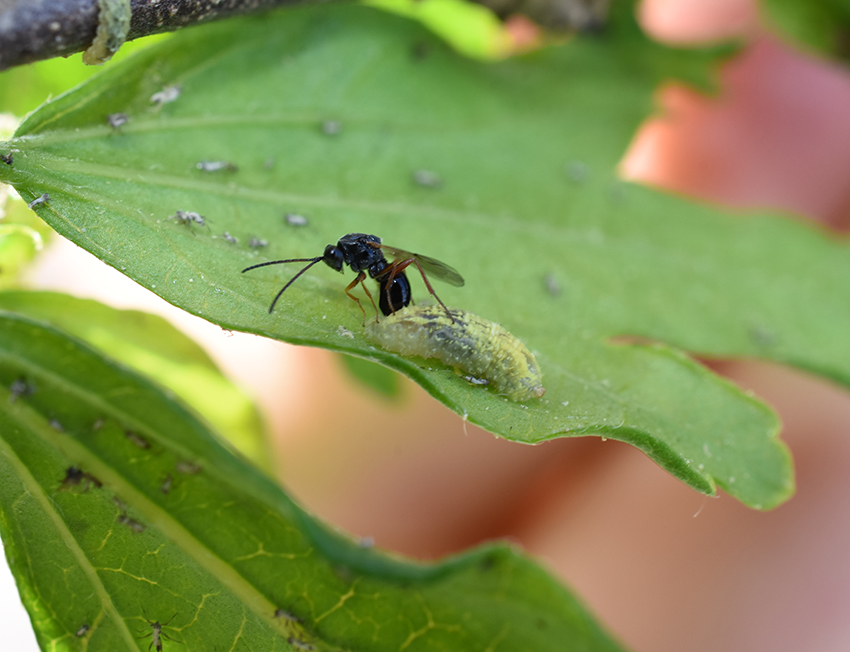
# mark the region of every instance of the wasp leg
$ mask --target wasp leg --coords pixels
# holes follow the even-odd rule
[[[364,291],[370,300],[376,315],[376,321],[380,320],[379,319],[379,312],[377,307],[375,304],[374,300],[365,283],[363,278],[361,278],[361,285]],[[364,316],[363,325],[365,328],[365,311]],[[360,273],[363,274],[363,272]]]
[[[366,313],[359,299],[351,294],[350,290],[354,288],[359,283],[360,283],[364,291],[370,300],[377,317],[378,311],[375,305],[374,300],[364,281],[366,277],[365,272],[361,271],[358,275],[345,289],[346,296],[355,301],[363,314],[363,324],[365,327]]]
[[[403,271],[412,264],[415,264],[429,292],[437,301],[442,307],[453,323],[456,323],[450,311],[435,292],[419,262],[414,258],[409,258],[401,261],[395,261],[389,265],[386,269],[376,276],[376,278],[388,273],[389,277],[387,285],[388,291],[388,304],[389,302],[389,288],[393,280],[398,273]]]
[[[392,302],[391,295],[391,289],[394,278],[395,279],[399,272],[403,271],[404,267],[399,268],[397,261],[393,261],[383,270],[375,276],[376,280],[381,277],[388,274],[389,275],[386,285],[386,296],[387,304],[394,315],[396,311]],[[381,320],[377,319],[378,323]]]

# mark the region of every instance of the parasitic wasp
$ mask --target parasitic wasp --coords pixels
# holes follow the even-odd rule
[[[451,318],[451,313],[434,291],[426,275],[426,271],[434,277],[458,287],[464,286],[464,281],[460,274],[451,267],[435,259],[383,244],[381,239],[373,234],[351,233],[340,238],[336,245],[327,245],[322,256],[312,258],[302,258],[271,261],[250,266],[241,271],[245,272],[265,266],[296,262],[308,262],[306,266],[287,282],[274,298],[269,309],[270,314],[283,292],[313,265],[323,262],[336,271],[343,272],[344,265],[348,265],[358,275],[345,289],[346,295],[357,303],[365,318],[366,314],[359,299],[350,292],[359,282],[377,312],[372,296],[364,282],[367,275],[379,282],[379,305],[382,313],[387,316],[409,305],[412,299],[410,283],[404,271],[413,264],[418,269],[429,292]],[[385,253],[394,258],[390,263],[387,259]]]

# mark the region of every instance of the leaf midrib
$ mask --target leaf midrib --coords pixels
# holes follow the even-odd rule
[[[570,223],[555,224],[547,222],[528,225],[512,215],[501,212],[490,213],[394,201],[380,201],[286,193],[270,189],[255,188],[231,182],[225,184],[167,174],[73,159],[41,151],[33,157],[49,174],[57,172],[80,173],[126,182],[129,174],[137,175],[136,181],[165,188],[195,192],[207,195],[273,203],[284,208],[294,204],[334,210],[352,210],[389,215],[403,214],[450,224],[461,221],[477,224],[483,233],[496,228],[545,241],[557,235],[559,239],[572,239],[576,245],[586,247],[597,243],[599,226],[588,225],[577,228]],[[685,252],[675,256],[676,250],[658,245],[647,238],[635,238],[631,232],[624,239],[605,232],[605,248],[613,248],[617,240],[622,242],[621,249],[633,252],[638,244],[644,256],[655,258],[661,253],[666,258],[694,264]],[[69,195],[88,202],[105,206],[131,219],[135,217],[124,202],[113,201],[99,192],[85,193],[82,187],[65,184],[54,186]],[[701,261],[703,276],[711,276],[714,261],[705,256]],[[20,175],[36,176],[17,170]]]
[[[270,601],[229,564],[171,517],[168,513],[129,483],[93,452],[68,435],[59,436],[43,419],[39,413],[14,401],[9,414],[24,427],[37,434],[48,444],[59,449],[70,459],[77,461],[124,499],[172,542],[194,559],[196,563],[228,588],[274,630],[284,635],[286,631],[274,618],[275,605]],[[146,426],[117,408],[84,391],[78,391],[78,386],[65,383],[64,379],[14,355],[0,354],[0,359],[12,361],[36,376],[48,377],[67,391],[112,416],[120,415],[120,422],[138,430],[142,434],[159,441]],[[62,521],[63,536],[73,538]],[[5,398],[8,404],[8,390],[0,388],[5,394],[0,396],[0,402]],[[198,459],[197,455],[183,450],[189,459]],[[171,439],[168,444],[171,449],[181,448]],[[94,570],[85,556],[87,573]],[[51,512],[51,519],[61,521],[56,512]],[[80,555],[84,554],[73,540]],[[209,472],[210,465],[205,465],[205,472]],[[33,477],[29,476],[32,482],[38,484]],[[271,508],[264,500],[265,508]],[[21,467],[28,474],[23,465],[18,461]]]
[[[31,496],[36,500],[53,524],[63,542],[68,548],[95,589],[100,599],[103,611],[107,612],[116,624],[129,649],[137,649],[135,638],[128,629],[125,621],[118,611],[101,581],[96,570],[59,514],[53,502],[4,438],[0,436],[0,451],[16,469],[17,475]],[[42,422],[37,425],[32,422],[32,415],[24,413],[24,409],[18,401],[11,401],[11,393],[0,386],[0,405],[3,405],[8,416],[30,431],[37,431],[44,440],[44,433],[39,431],[50,427]]]

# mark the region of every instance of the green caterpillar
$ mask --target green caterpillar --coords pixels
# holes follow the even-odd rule
[[[366,327],[366,335],[385,349],[406,356],[419,356],[425,358],[435,358],[474,376],[489,381],[497,392],[514,401],[523,401],[543,396],[542,375],[537,361],[525,345],[500,325],[463,310],[450,310],[451,319],[442,306],[410,306],[384,318],[379,322],[370,322]]]

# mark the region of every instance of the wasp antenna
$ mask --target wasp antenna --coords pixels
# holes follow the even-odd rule
[[[309,262],[313,263],[321,261],[323,257],[321,256],[315,258],[291,259],[272,261],[256,264],[241,270],[242,273],[258,268],[273,265],[294,262]],[[311,266],[309,264],[305,269],[305,270]]]
[[[323,260],[323,257],[319,257],[312,259],[296,259],[284,261],[274,261],[277,262],[304,262],[309,261],[309,264],[307,265],[294,276],[278,293],[273,300],[269,309],[269,314],[271,314],[278,300],[286,289],[291,285],[305,272],[314,265]],[[272,263],[264,263],[267,264],[274,264]]]

